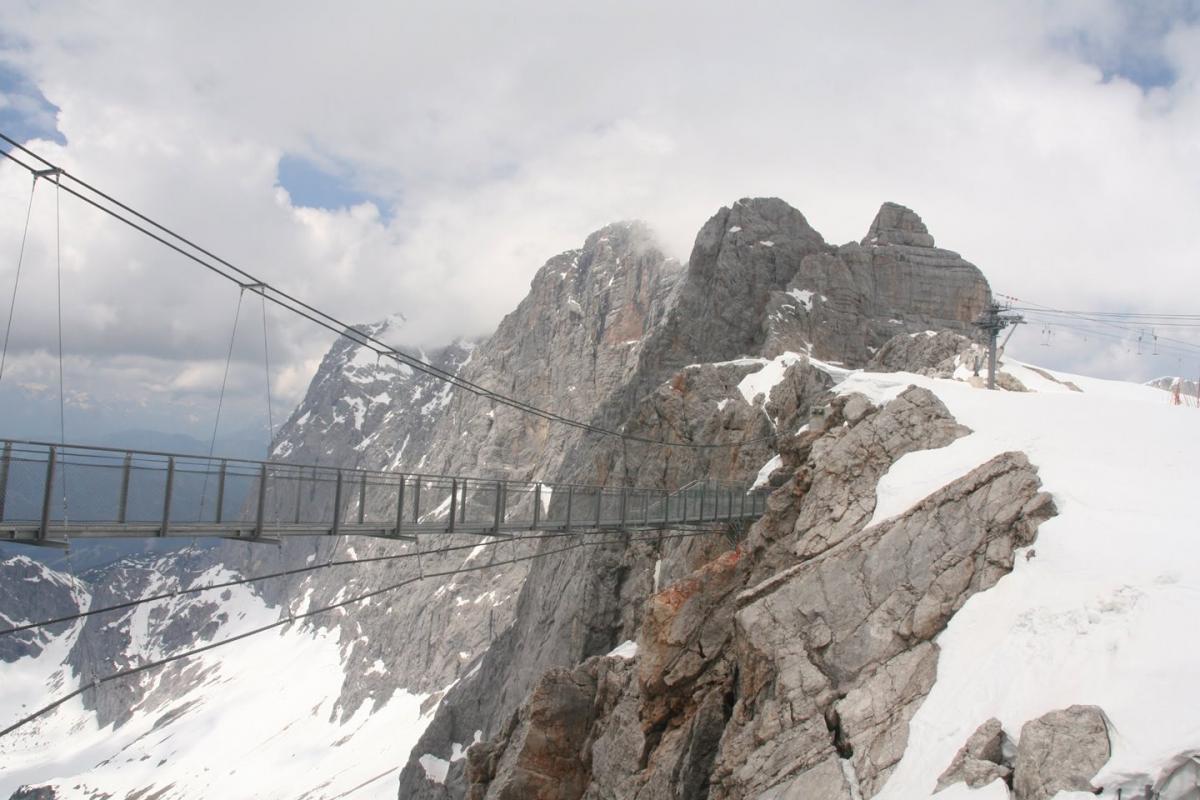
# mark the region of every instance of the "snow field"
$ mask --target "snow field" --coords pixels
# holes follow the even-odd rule
[[[149,786],[159,791],[174,783],[161,797],[333,798],[352,791],[355,798],[395,798],[398,771],[433,715],[420,713],[427,696],[396,690],[385,705],[378,697],[336,721],[344,673],[337,630],[312,631],[288,625],[279,632],[263,633],[187,660],[189,671],[206,673],[197,685],[160,707],[135,710],[131,720],[117,729],[98,727],[94,713],[77,697],[36,723],[0,741],[0,796],[6,796],[21,785],[52,780],[63,798],[86,798],[98,790],[123,797]],[[78,686],[78,678],[61,667],[71,643],[63,636],[45,657],[0,665],[0,705],[8,711],[26,694],[40,704]],[[277,620],[278,608],[268,607],[246,587],[236,587],[233,596],[221,606],[231,617],[216,638],[224,638]],[[148,682],[160,682],[165,673],[156,669],[140,678]],[[153,632],[133,630],[135,639],[153,641]]]
[[[941,652],[937,683],[912,721],[907,752],[878,799],[895,800],[931,797],[936,779],[978,725],[994,715],[1014,739],[1024,723],[1051,710],[1077,703],[1099,705],[1112,721],[1113,757],[1095,780],[1114,796],[1117,785],[1140,786],[1180,752],[1200,748],[1200,722],[1192,712],[1200,701],[1200,644],[1187,633],[1200,615],[1200,537],[1192,520],[1196,454],[1200,453],[1200,414],[1164,404],[1160,390],[1121,382],[1060,375],[1083,389],[1079,393],[1012,362],[1033,393],[987,392],[958,381],[931,379],[909,374],[853,374],[837,387],[841,393],[859,391],[882,403],[914,384],[931,389],[972,433],[944,448],[913,453],[901,458],[880,482],[874,523],[904,511],[929,494],[1004,450],[1025,451],[1057,505],[1059,514],[1041,526],[1036,543],[1018,556],[1014,570],[994,587],[969,599],[938,639]],[[993,786],[972,792],[961,785],[937,795],[938,799],[1005,797]]]

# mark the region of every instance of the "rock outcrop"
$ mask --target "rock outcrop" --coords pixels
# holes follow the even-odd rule
[[[753,199],[722,209],[702,228],[687,267],[652,297],[660,297],[633,362],[611,394],[598,393],[590,422],[648,439],[727,447],[672,448],[608,439],[569,437],[554,440],[564,453],[553,458],[560,479],[675,487],[701,476],[747,481],[794,432],[832,380],[804,356],[861,365],[893,335],[946,326],[964,332],[991,295],[979,271],[949,251],[891,241],[831,248],[795,209],[776,199]],[[535,562],[521,591],[514,625],[487,651],[477,672],[450,693],[401,776],[401,796],[412,799],[461,795],[454,769],[444,785],[431,785],[417,761],[424,753],[448,759],[454,744],[468,741],[476,729],[492,735],[504,726],[546,670],[575,666],[638,634],[644,601],[653,592],[653,571],[664,580],[674,580],[710,557],[721,539],[668,541],[660,548],[610,546],[577,550]],[[761,401],[741,396],[741,380],[786,349],[800,354]],[[779,316],[773,303],[793,291],[826,296],[790,319]],[[724,708],[730,680],[711,674],[705,709]],[[884,447],[895,457],[921,446],[919,434],[907,440],[903,433]],[[712,742],[695,744],[688,752],[718,756]],[[541,444],[538,432],[530,428],[520,439]],[[895,227],[881,211],[879,230]],[[782,552],[778,557],[794,563],[800,556]],[[499,333],[476,356],[495,345]]]
[[[1075,705],[1065,709],[1052,711],[1023,725],[1019,738],[1013,778],[1013,787],[1016,800],[1048,800],[1063,791],[1096,792],[1091,780],[1110,757],[1111,749],[1106,718],[1099,707]]]
[[[869,798],[880,789],[905,750],[908,723],[933,684],[939,650],[933,640],[970,595],[988,588],[1012,568],[1015,550],[1032,542],[1038,525],[1054,511],[1026,457],[1015,452],[1000,455],[920,502],[902,516],[865,529],[877,479],[895,459],[924,439],[944,445],[964,432],[934,397],[924,390],[912,389],[881,410],[842,400],[821,431],[814,431],[803,463],[791,456],[793,477],[773,494],[770,512],[752,528],[746,540],[650,597],[639,629],[636,680],[622,665],[601,693],[598,674],[609,674],[600,658],[573,670],[548,673],[490,743],[471,756],[471,797],[479,800],[523,796],[513,788],[525,779],[515,765],[543,763],[529,744],[556,735],[545,708],[559,708],[555,686],[570,686],[566,705],[586,707],[586,727],[573,734],[577,756],[556,797]],[[810,480],[805,474],[842,456],[854,452],[868,478],[841,496],[844,477]],[[595,757],[618,742],[627,757],[619,764]],[[895,438],[904,430],[915,444]]]
[[[886,372],[904,371],[935,377],[951,377],[960,366],[968,368],[973,375],[987,374],[986,349],[962,334],[951,331],[942,330],[898,335],[887,341],[872,357],[866,366],[867,371]]]
[[[959,751],[950,765],[937,780],[937,792],[957,782],[964,782],[971,788],[981,788],[999,779],[1011,784],[1012,768],[1011,764],[1015,751],[1015,746],[1003,731],[999,720],[992,718],[979,726]]]
[[[980,788],[999,780],[1011,788],[1013,800],[1048,800],[1063,792],[1100,793],[1101,789],[1090,782],[1109,759],[1111,750],[1106,717],[1099,707],[1078,705],[1049,712],[1025,724],[1021,729],[1019,741],[1014,744],[995,717],[982,724],[959,751],[950,765],[937,780],[937,792],[959,781],[972,788]]]
[[[981,272],[954,252],[936,247],[916,213],[890,202],[882,207],[865,239],[803,258],[789,281],[772,294],[765,346],[768,355],[788,350],[811,352],[816,357],[856,367],[863,366],[887,341],[897,334],[947,330],[972,335],[972,323],[990,300],[991,294]]]

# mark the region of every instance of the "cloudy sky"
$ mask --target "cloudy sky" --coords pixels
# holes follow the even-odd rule
[[[750,194],[783,196],[832,242],[860,239],[882,200],[900,201],[921,213],[938,241],[980,265],[997,290],[1038,303],[1069,308],[1200,313],[1200,185],[1200,2],[1025,1],[868,3],[744,2],[372,3],[79,3],[7,1],[0,22],[0,130],[250,271],[347,320],[366,322],[400,311],[408,318],[407,340],[424,345],[488,333],[522,297],[537,266],[609,221],[642,217],[658,229],[667,248],[685,260],[697,228],[718,208]],[[61,215],[68,429],[170,428],[208,437],[238,290],[63,197]],[[56,433],[54,192],[44,183],[36,190],[13,337],[0,396],[11,427]],[[1130,342],[1029,325],[1014,337],[1013,349],[1032,360],[1101,375],[1141,378],[1171,372],[1200,375],[1200,350],[1180,345],[1168,355],[1166,337],[1193,340],[1190,329],[1161,330],[1163,355]],[[268,316],[276,420],[297,401],[330,337],[276,312]],[[261,307],[244,305],[228,399],[233,427],[260,424],[265,412]],[[0,301],[7,307],[30,187],[26,173],[0,166]]]

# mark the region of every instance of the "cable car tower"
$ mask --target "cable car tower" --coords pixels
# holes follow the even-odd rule
[[[1024,317],[1018,314],[1010,313],[1008,305],[1003,306],[992,300],[973,324],[988,336],[988,372],[987,389],[995,389],[998,337],[1000,332],[1009,326],[1023,323]]]

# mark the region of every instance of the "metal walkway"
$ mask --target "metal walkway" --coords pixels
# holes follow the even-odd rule
[[[756,518],[765,509],[765,493],[710,481],[696,482],[676,491],[501,480],[352,469],[17,440],[0,440],[0,541],[63,546],[72,538],[217,536],[255,541],[277,541],[280,537],[355,535],[407,539],[423,534],[519,535],[526,532],[671,529]]]

